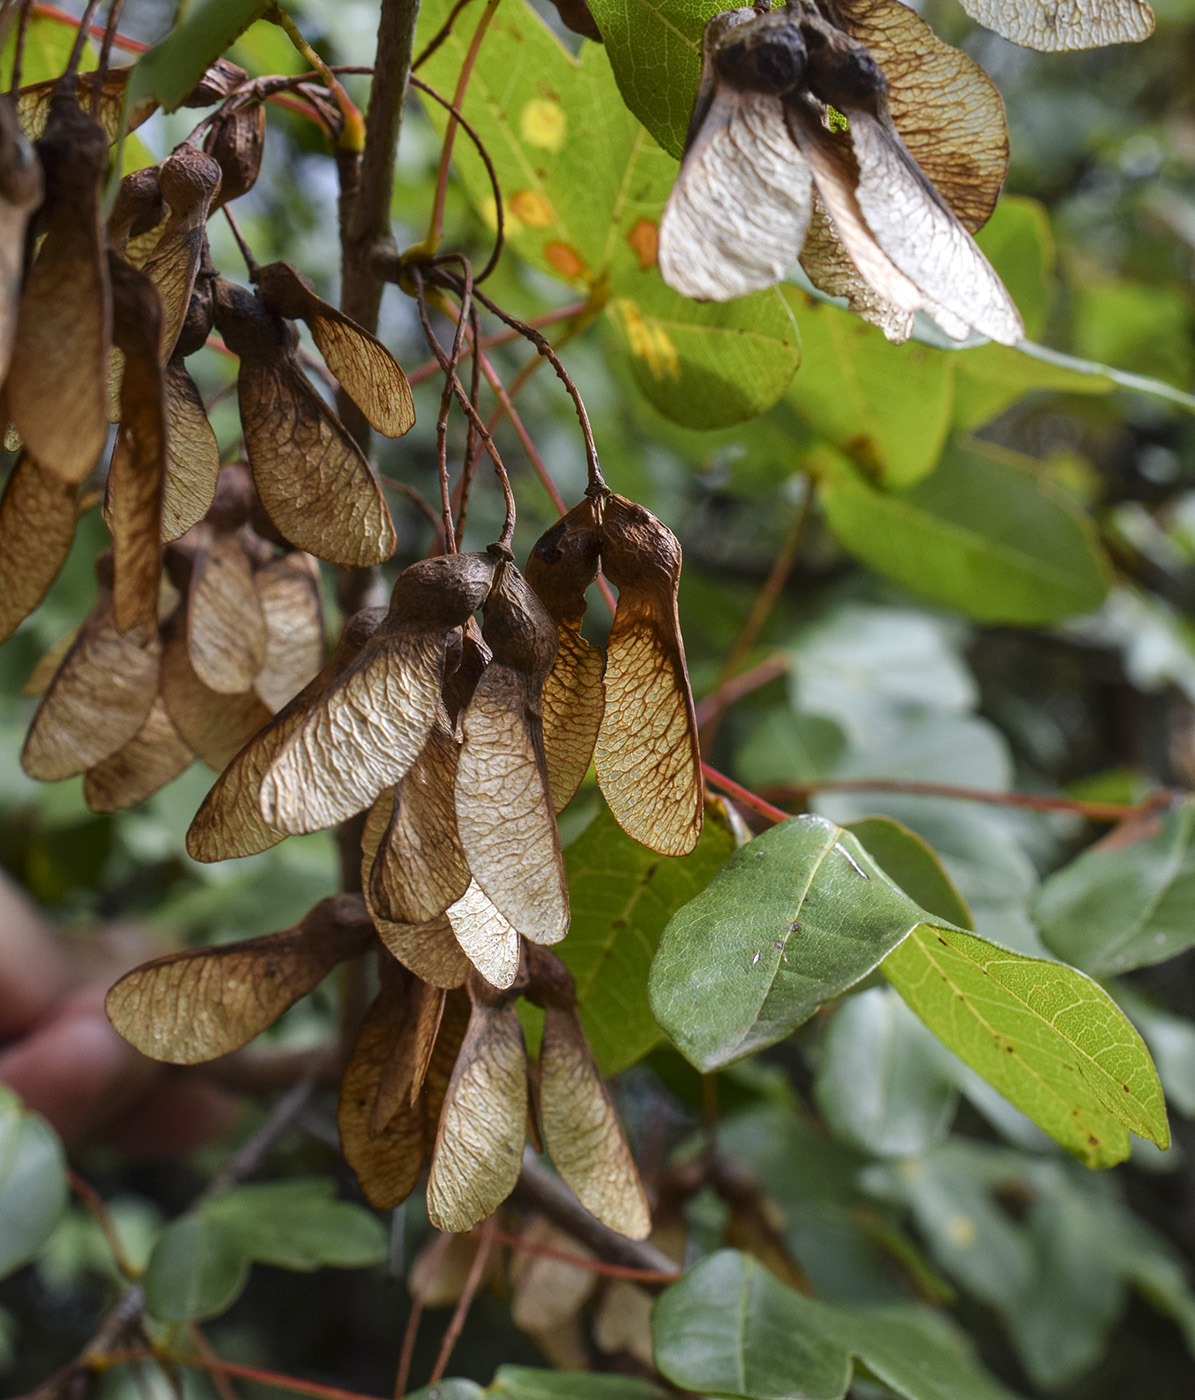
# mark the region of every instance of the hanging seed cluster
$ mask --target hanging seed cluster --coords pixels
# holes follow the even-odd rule
[[[211,262],[206,231],[211,214],[253,187],[264,145],[263,85],[223,61],[207,73],[192,101],[215,105],[202,146],[187,141],[158,166],[125,177],[105,221],[100,197],[125,91],[122,75],[68,77],[0,102],[0,372],[9,443],[20,451],[0,504],[0,636],[8,636],[42,599],[70,550],[77,514],[98,498],[90,482],[111,438],[102,502],[113,545],[97,560],[97,600],[81,626],[41,662],[29,687],[42,696],[21,757],[27,773],[47,781],[83,774],[88,804],[106,812],[143,800],[198,757],[220,774],[188,832],[188,852],[206,862],[253,854],[292,835],[360,821],[362,892],[323,899],[291,930],[159,959],[129,973],[109,993],[108,1011],[119,1032],[146,1054],[171,1063],[198,1064],[242,1047],[343,961],[374,953],[379,986],[345,1070],[338,1114],[343,1151],[375,1205],[393,1207],[426,1175],[430,1216],[444,1230],[463,1231],[492,1212],[515,1186],[528,1129],[592,1213],[629,1236],[645,1236],[651,1222],[634,1163],[581,1027],[571,977],[549,948],[566,936],[571,913],[556,821],[592,763],[609,806],[629,835],[667,856],[693,850],[703,821],[699,754],[676,606],[681,554],[674,536],[645,510],[606,489],[593,459],[588,495],[536,544],[523,576],[509,548],[513,505],[502,542],[482,552],[438,554],[401,572],[388,605],[358,611],[326,661],[317,558],[353,568],[383,563],[395,551],[395,528],[370,463],[303,371],[295,322],[305,323],[327,367],[375,430],[394,438],[414,423],[404,372],[376,339],[322,299],[294,267],[249,263],[253,292],[224,279]],[[215,335],[235,358],[245,461],[225,467],[188,360]],[[601,569],[620,596],[604,654],[581,636],[586,594]],[[544,1010],[544,1035],[536,1064],[529,1068],[516,1003],[522,996]]]

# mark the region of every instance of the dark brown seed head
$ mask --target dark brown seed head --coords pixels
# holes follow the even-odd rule
[[[222,181],[216,205],[224,205],[242,196],[252,188],[260,173],[266,130],[266,116],[264,106],[259,102],[254,102],[227,112],[213,123],[204,144],[204,149],[221,167]]]
[[[461,626],[481,606],[490,590],[496,562],[484,553],[437,556],[412,565],[400,575],[391,597],[390,618],[397,623],[435,630]]]
[[[269,312],[253,294],[218,277],[213,283],[215,324],[230,351],[243,358],[268,359],[292,353],[298,343],[298,333],[294,326]]]

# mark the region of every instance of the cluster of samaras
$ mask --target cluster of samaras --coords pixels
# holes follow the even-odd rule
[[[5,422],[23,450],[0,502],[0,640],[36,607],[61,568],[72,542],[81,486],[97,466],[113,423],[119,424],[107,472],[104,507],[114,545],[109,570],[110,620],[118,633],[151,650],[158,625],[164,547],[204,521],[215,498],[221,453],[185,359],[206,344],[214,328],[239,361],[238,392],[246,455],[261,508],[259,526],[267,538],[345,565],[378,564],[394,551],[396,536],[379,484],[357,444],[308,379],[299,360],[296,320],[305,321],[331,373],[378,431],[397,437],[415,421],[410,391],[400,367],[377,340],[317,296],[303,277],[286,263],[251,269],[256,295],[219,277],[209,258],[205,225],[214,212],[252,188],[261,160],[265,122],[261,93],[242,71],[221,61],[193,94],[193,105],[219,104],[209,121],[204,150],[185,142],[160,164],[125,177],[106,222],[100,209],[111,138],[123,99],[123,74],[113,74],[101,88],[92,77],[25,89],[15,106],[0,102],[0,364]],[[28,266],[26,228],[41,237]],[[33,150],[22,128],[39,137]]]

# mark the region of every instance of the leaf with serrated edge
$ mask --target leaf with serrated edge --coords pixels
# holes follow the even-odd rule
[[[318,348],[329,369],[372,426],[386,437],[396,438],[406,433],[416,421],[411,389],[400,366],[376,338],[317,295],[305,277],[289,264],[279,262],[260,268],[256,280],[260,299],[272,312],[289,320],[306,320]]]
[[[438,1128],[427,1188],[427,1210],[433,1225],[446,1232],[462,1233],[487,1217],[511,1194],[518,1176],[525,1133],[527,1105],[526,1065],[522,1029],[514,1005],[490,1005],[475,999],[469,1026],[452,1074]]]
[[[4,387],[8,413],[27,450],[45,468],[74,483],[91,473],[106,441],[107,364],[112,330],[112,310],[100,207],[101,189],[107,166],[108,140],[99,126],[83,113],[70,92],[54,97],[49,120],[38,149],[45,176],[45,235],[25,283],[18,314],[11,367]]]
[[[883,972],[914,1011],[950,1048],[1066,1149],[1093,1166],[1110,1165],[1129,1156],[1127,1128],[1165,1149],[1170,1142],[1162,1092],[1151,1058],[1135,1029],[1103,989],[1075,969],[1005,950],[973,934],[925,924],[883,961]]]
[[[162,650],[161,673],[161,692],[173,722],[185,742],[203,761],[218,772],[222,771],[249,741],[257,735],[271,719],[270,711],[253,690],[231,695],[213,691],[199,679],[189,661],[186,640],[177,615],[168,630]]]
[[[93,812],[111,812],[134,805],[158,790],[189,766],[195,757],[176,730],[163,701],[157,697],[144,723],[134,738],[109,757],[87,771],[84,782],[84,799]]]
[[[694,848],[701,834],[704,797],[695,720],[676,603],[681,564],[680,546],[670,531],[644,508],[613,495],[604,502],[601,532],[602,566],[607,577],[619,590],[619,601],[607,645],[606,706],[594,756],[598,782],[612,812],[629,835],[662,855],[685,855]]]
[[[202,519],[214,499],[220,467],[219,448],[200,394],[181,357],[177,357],[166,363],[165,374],[167,424],[167,461],[162,503],[162,537],[165,542],[177,539]]]
[[[650,1215],[640,1179],[608,1091],[598,1071],[575,1012],[548,1005],[540,1054],[540,1111],[545,1144],[557,1170],[588,1211],[614,1231],[634,1239],[645,1239],[651,1228]]]
[[[464,895],[450,907],[445,916],[458,945],[475,968],[494,987],[504,989],[512,985],[518,970],[520,945],[517,931],[493,904],[475,880],[471,881]]]
[[[208,862],[257,853],[278,843],[287,835],[267,825],[260,812],[260,785],[275,756],[304,720],[310,707],[329,690],[386,615],[382,608],[358,611],[349,621],[329,663],[285,708],[275,715],[250,744],[230,762],[196,814],[187,835],[187,850],[194,860]]]
[[[418,924],[437,919],[464,894],[470,883],[470,875],[458,836],[453,793],[458,747],[443,710],[429,732],[426,743],[411,769],[398,783],[392,815],[376,854],[369,881],[371,904],[382,917],[395,923]]]
[[[121,1035],[149,1058],[176,1064],[198,1064],[235,1051],[275,1021],[293,1003],[312,989],[340,962],[364,952],[374,933],[359,903],[351,896],[334,896],[318,903],[298,925],[283,931],[233,944],[168,955],[128,972],[109,991],[105,1005],[110,1020]]]
[[[1153,10],[1142,0],[1068,0],[1062,4],[1040,0],[962,0],[963,7],[973,19],[1015,43],[1042,51],[1081,50],[1122,42],[1138,42],[1150,36],[1154,27]]]
[[[30,776],[48,782],[78,774],[104,760],[133,739],[144,723],[158,689],[161,649],[155,632],[143,648],[117,631],[113,617],[111,590],[102,584],[98,600],[62,662],[35,715],[21,755],[22,766]]]
[[[323,611],[318,565],[312,556],[300,551],[293,551],[257,570],[253,579],[266,626],[264,662],[254,681],[255,690],[272,709],[281,709],[319,673],[324,654]]]
[[[264,663],[267,642],[266,623],[250,561],[238,537],[215,532],[195,554],[187,593],[186,628],[188,658],[199,680],[210,689],[229,696],[250,690]]]
[[[52,473],[43,471],[31,457],[22,454],[13,469],[0,500],[0,641],[6,640],[39,605],[66,561],[75,533],[77,487]]]

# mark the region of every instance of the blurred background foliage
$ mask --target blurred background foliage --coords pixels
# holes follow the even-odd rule
[[[1087,53],[1047,55],[1021,50],[974,26],[952,0],[928,0],[921,13],[990,72],[1007,103],[1012,159],[1005,197],[980,241],[1007,282],[1046,358],[993,346],[947,350],[932,332],[903,348],[795,286],[728,329],[654,301],[622,237],[593,321],[561,347],[590,411],[608,481],[670,524],[686,550],[680,605],[695,695],[762,663],[771,678],[725,711],[707,758],[774,802],[798,802],[809,784],[876,777],[1132,803],[1157,786],[1195,786],[1195,399],[1192,274],[1195,240],[1195,3],[1163,0],[1150,41]],[[1139,888],[1141,907],[1118,914],[1159,941],[1156,951],[1117,962],[1105,874],[1070,863],[1102,830],[1077,818],[923,795],[820,791],[807,805],[841,823],[887,814],[935,849],[985,935],[1027,953],[1062,957],[1103,977],[1148,1040],[1168,1094],[1175,1142],[1167,1155],[1137,1143],[1130,1164],[1096,1175],[1071,1162],[923,1030],[890,989],[870,984],[803,1028],[794,1040],[718,1075],[719,1147],[759,1175],[785,1244],[827,1303],[917,1300],[949,1306],[995,1373],[1025,1395],[1189,1397],[1195,1380],[1195,1130],[1195,861],[1185,820],[1125,853],[1113,889]],[[256,935],[294,922],[338,880],[332,836],[301,837],[229,866],[190,862],[182,836],[212,777],[197,766],[134,812],[96,817],[83,804],[81,779],[44,787],[24,777],[17,754],[36,701],[22,692],[39,657],[86,614],[104,529],[97,509],[84,519],[70,562],[45,604],[0,653],[0,861],[74,939],[104,920],[133,919],[161,932],[162,948]],[[335,1260],[316,1242],[306,1263],[281,1269],[267,1245],[207,1332],[221,1355],[387,1394],[409,1302],[403,1280],[430,1230],[415,1198],[336,1280],[292,1271]],[[0,1373],[8,1393],[20,1393],[78,1351],[116,1285],[110,1255],[86,1211],[74,1204],[32,1260],[0,1287]],[[711,1090],[654,1029],[642,998],[643,959],[584,986],[585,1021],[640,1149],[658,1159],[688,1151]],[[335,169],[317,127],[272,106],[263,175],[237,215],[258,260],[290,259],[333,301],[339,284]],[[634,222],[607,207],[597,153],[643,139],[618,100],[602,53],[589,50],[583,99],[598,105],[552,155],[546,187],[600,251]],[[82,1169],[110,1203],[127,1251],[141,1261],[229,1150],[226,1142],[181,1165],[85,1154]],[[565,820],[577,926],[561,950],[583,982],[592,902],[578,897],[594,866],[633,862],[586,787]],[[499,1363],[545,1364],[536,1342],[512,1327],[509,1285],[498,1280],[473,1309],[452,1372],[489,1384]],[[583,450],[569,403],[550,373],[537,374],[519,395],[519,411],[568,502],[585,484]],[[581,299],[541,255],[527,205],[489,292],[526,320]],[[392,205],[400,249],[424,234],[443,124],[411,101]],[[287,7],[330,62],[369,63],[377,17],[371,0],[306,0]],[[417,389],[418,425],[406,439],[377,447],[379,470],[430,494],[435,477],[436,379]],[[491,242],[479,172],[466,150],[449,192],[445,244],[484,262]],[[322,1101],[274,1159],[274,1176],[346,1178],[329,1138],[333,1107]],[[555,516],[507,425],[498,437],[516,476],[519,557]],[[281,30],[259,21],[229,53],[254,74],[303,70]],[[391,288],[379,333],[409,371],[427,358],[411,304]],[[269,1033],[281,1044],[313,1044],[335,1023],[336,995],[327,986]],[[727,1204],[705,1190],[686,1203],[689,1262],[727,1238]],[[27,80],[57,72],[70,31],[39,23],[25,57]],[[426,553],[431,535],[420,513],[392,494],[401,546],[388,574]],[[667,914],[709,877],[724,849],[694,876],[676,871],[657,917],[635,926],[649,950]],[[479,548],[499,530],[501,502],[487,480],[475,492],[467,544]],[[779,555],[793,563],[761,632],[735,645]],[[138,134],[148,159],[160,159],[190,128],[186,114],[152,119]],[[170,22],[167,4],[129,0],[121,30],[151,40]],[[191,362],[207,398],[230,381],[230,361],[210,349]],[[104,1399],[158,1392],[166,1383],[151,1373],[104,1377]],[[245,280],[234,242],[214,220],[213,256],[226,275]],[[635,146],[651,189],[666,195],[672,160]],[[425,1325],[412,1375],[426,1376],[442,1329]],[[221,443],[236,446],[232,398],[212,415]],[[518,346],[492,352],[508,384],[528,356]],[[637,991],[641,1008],[632,1049],[618,1007]],[[421,31],[429,35],[448,7],[427,0]],[[437,79],[445,87],[459,59],[445,46]],[[539,100],[568,103],[541,73]],[[186,1395],[211,1394],[205,1379],[185,1376]],[[510,95],[512,130],[528,94]],[[265,1109],[250,1105],[241,1136]]]

